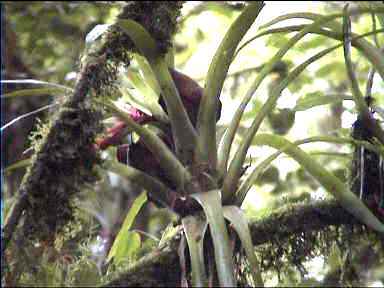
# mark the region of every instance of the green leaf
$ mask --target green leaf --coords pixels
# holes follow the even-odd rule
[[[316,29],[339,16],[339,14],[324,17],[314,22],[313,24],[306,26],[286,43],[272,58],[263,68],[258,74],[254,81],[248,89],[241,103],[237,109],[232,119],[227,132],[224,137],[222,143],[220,143],[218,155],[219,159],[219,175],[224,178],[227,171],[228,160],[230,153],[231,146],[243,114],[248,103],[251,99],[253,95],[260,85],[261,83],[272,70],[277,62],[301,39],[313,29]],[[224,198],[229,197],[231,192],[225,187],[223,191]],[[251,39],[241,46],[236,52],[235,57],[243,47],[250,43]],[[233,168],[231,174],[235,173]],[[261,35],[257,35],[254,39]],[[243,156],[239,155],[240,159]],[[229,177],[232,178],[234,174]]]
[[[137,62],[140,69],[147,84],[149,85],[156,95],[160,95],[161,91],[161,89],[159,85],[152,69],[147,60],[143,57],[137,54],[133,57]]]
[[[161,93],[165,102],[170,121],[176,149],[176,155],[178,156],[182,163],[188,163],[192,161],[193,153],[197,137],[196,132],[189,118],[176,87],[170,74],[166,60],[159,54],[155,41],[142,25],[132,20],[119,20],[117,23],[131,38],[142,55],[145,56],[148,61],[161,88]]]
[[[308,73],[301,73],[297,78],[288,85],[288,88],[291,93],[294,94],[298,93],[305,85],[309,85],[313,83],[314,79],[314,77]]]
[[[114,242],[107,257],[107,263],[114,257],[114,261],[118,264],[127,257],[132,257],[133,253],[135,253],[140,246],[141,241],[140,236],[137,232],[131,232],[129,231],[137,215],[144,204],[147,200],[147,196],[145,190],[135,199],[127,215],[119,232],[116,237]]]
[[[342,45],[337,45],[320,52],[311,57],[298,66],[291,72],[271,91],[268,99],[255,118],[250,128],[247,132],[234,158],[231,163],[223,184],[223,197],[225,202],[235,195],[235,190],[238,184],[239,179],[241,175],[242,166],[243,166],[248,149],[250,147],[253,138],[265,117],[273,110],[279,97],[284,89],[309,65]],[[277,53],[274,58],[279,55]],[[270,63],[266,66],[269,67]],[[299,33],[294,38],[290,39],[293,40]]]
[[[116,24],[131,38],[135,45],[142,55],[149,59],[154,59],[159,56],[157,47],[156,42],[151,35],[147,32],[145,28],[138,23],[132,20],[128,19],[119,19]]]
[[[236,283],[234,275],[234,267],[232,251],[229,240],[228,231],[225,223],[219,190],[213,190],[201,193],[191,194],[191,197],[195,198],[203,208],[206,217],[208,222],[213,241],[216,267],[220,284],[223,287],[234,287]]]
[[[284,27],[263,31],[240,46],[235,55],[236,55],[246,46],[251,42],[259,37],[273,33],[300,31],[300,33],[294,36],[299,35],[304,29],[309,28],[307,32],[320,34],[335,39],[343,41],[342,27],[338,23],[332,20],[343,16],[343,13],[337,13],[332,15],[317,17],[317,20],[313,24],[307,25],[297,25]],[[384,80],[384,58],[382,55],[381,51],[364,39],[355,39],[353,45],[364,53],[367,58],[372,64]],[[384,5],[376,5],[374,9],[367,7],[359,8],[351,10],[349,14],[352,15],[356,15],[373,12],[380,18],[384,12]],[[331,30],[320,28],[330,22],[331,21],[333,29]],[[382,30],[377,30],[372,33],[375,34],[382,32]],[[320,23],[322,25],[316,25]],[[357,35],[351,35],[354,37]]]
[[[355,194],[350,191],[348,187],[339,180],[336,176],[325,169],[306,153],[293,143],[278,135],[264,134],[260,134],[255,137],[254,141],[256,141],[258,145],[267,145],[275,148],[284,150],[284,152],[295,160],[323,186],[328,192],[334,196],[343,207],[360,221],[380,233],[384,234],[384,224],[380,222]]]
[[[171,122],[172,132],[174,139],[176,150],[176,154],[182,163],[191,163],[193,156],[193,152],[195,148],[197,139],[196,131],[191,122],[183,104],[168,67],[164,59],[160,58],[152,63],[150,62],[152,68],[160,86],[162,91],[162,95],[167,108],[168,115]]]
[[[344,58],[347,69],[347,73],[350,81],[352,93],[357,109],[360,115],[364,121],[369,121],[374,136],[376,136],[383,145],[384,143],[384,132],[378,122],[373,119],[363,96],[360,90],[351,58],[351,22],[348,10],[348,5],[346,5],[344,9],[343,26],[343,44]],[[381,76],[384,81],[384,59],[383,55],[380,50],[376,49],[372,46],[369,51],[373,58],[375,58],[375,52],[379,51],[379,58],[374,64],[379,73],[380,65],[381,62],[383,68]]]
[[[110,256],[114,259],[114,263],[117,265],[127,261],[133,261],[134,257],[137,253],[141,245],[141,241],[140,234],[136,232],[126,231],[126,232],[121,234],[116,245],[116,249],[112,256]],[[111,259],[107,259],[108,262]]]
[[[330,94],[324,95],[322,92],[318,91],[319,92],[308,93],[305,97],[301,98],[298,99],[294,108],[292,109],[295,111],[304,111],[314,107],[323,105],[336,103],[341,101],[344,100],[353,100],[353,97],[351,95],[339,94]]]
[[[38,96],[42,96],[53,95],[62,94],[66,91],[62,88],[52,87],[48,88],[39,88],[25,89],[14,91],[0,95],[3,98],[23,97]]]
[[[196,149],[196,156],[198,160],[204,163],[208,163],[213,170],[216,170],[217,160],[217,152],[215,134],[216,136],[216,122],[217,98],[220,94],[230,65],[232,61],[235,50],[241,40],[253,23],[264,5],[263,2],[258,2],[249,3],[249,4],[231,25],[215,54],[212,60],[207,74],[205,86],[199,109],[197,122],[198,138]]]
[[[235,204],[240,207],[253,183],[257,181],[258,177],[262,175],[266,169],[280,154],[285,152],[286,147],[283,147],[265,159],[257,165],[241,184],[236,194]],[[370,143],[366,141],[357,141],[352,138],[348,138],[332,136],[314,136],[312,137],[295,141],[293,145],[300,145],[308,143],[317,142],[324,142],[342,144],[352,144],[365,147],[367,149],[375,152],[384,156],[384,152],[380,150],[376,147]],[[256,136],[252,144],[254,145],[258,145],[258,136]]]
[[[311,49],[316,49],[322,46],[327,46],[330,44],[331,44],[328,38],[323,39],[325,38],[322,36],[315,36],[310,39],[311,40],[301,42],[297,45],[297,49],[302,52],[305,52]]]
[[[240,239],[247,256],[247,258],[250,264],[250,268],[254,283],[255,286],[260,287],[264,286],[260,271],[259,263],[254,252],[254,247],[252,241],[250,232],[248,222],[244,214],[238,207],[234,206],[224,206],[223,209],[224,217],[228,219],[231,223],[238,235]]]
[[[73,92],[73,89],[70,87],[55,83],[43,81],[32,79],[17,79],[13,80],[1,80],[1,83],[6,83],[23,84],[40,85],[49,86],[57,88],[60,88],[69,92]]]
[[[266,46],[271,47],[279,48],[290,40],[289,39],[286,35],[278,34],[280,35],[271,35],[266,41]]]
[[[132,71],[128,71],[128,76],[124,75],[121,75],[122,85],[120,89],[124,99],[134,107],[140,110],[149,115],[154,115],[158,119],[166,123],[170,122],[169,121],[168,117],[161,107],[158,103],[158,100],[161,94],[156,94],[146,83],[144,79],[137,73]],[[130,90],[129,85],[133,86],[135,88]]]
[[[291,13],[279,16],[275,18],[269,22],[260,26],[260,29],[264,29],[280,22],[285,20],[301,18],[316,21],[320,20],[320,19],[325,16],[323,15],[315,13],[299,12],[297,13]],[[338,28],[338,23],[335,21],[330,21],[332,22],[325,23],[324,26],[332,29],[335,30]]]
[[[167,175],[180,190],[180,191],[184,191],[185,186],[190,182],[191,177],[189,173],[178,159],[174,154],[158,136],[153,132],[145,127],[141,126],[134,122],[126,112],[118,107],[111,101],[100,101],[100,104],[107,108],[121,118],[127,125],[131,129],[137,133],[151,152],[156,155],[158,159],[161,166],[164,170]]]
[[[345,66],[344,62],[336,61],[322,65],[322,67],[315,72],[315,77],[318,78],[323,78],[342,75],[345,73]]]
[[[6,167],[3,171],[4,174],[8,174],[15,170],[22,168],[24,168],[28,167],[31,163],[31,158],[27,158],[29,159],[25,159],[17,161],[14,163]]]
[[[207,281],[205,264],[204,259],[204,251],[203,246],[204,242],[204,238],[207,226],[207,222],[197,216],[188,216],[182,219],[182,223],[186,237],[188,245],[191,260],[192,284],[193,287],[206,287],[208,282]]]

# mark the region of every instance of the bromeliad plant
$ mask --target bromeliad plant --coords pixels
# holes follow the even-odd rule
[[[381,52],[362,38],[383,31],[378,30],[362,35],[355,35],[350,32],[349,14],[359,14],[371,11],[364,8],[325,16],[313,14],[286,15],[266,24],[264,28],[285,19],[301,17],[313,20],[313,24],[292,27],[278,28],[283,32],[298,31],[261,70],[249,88],[219,144],[216,139],[216,123],[221,112],[220,94],[230,65],[244,45],[237,49],[238,45],[264,6],[263,2],[255,2],[247,5],[229,29],[216,52],[208,70],[204,89],[187,76],[174,70],[164,54],[158,52],[156,41],[139,23],[131,20],[119,20],[118,25],[132,40],[140,54],[136,58],[145,77],[140,80],[134,73],[128,74],[128,82],[144,95],[153,95],[152,101],[139,101],[129,90],[121,92],[129,95],[124,98],[133,106],[125,108],[117,102],[107,99],[101,103],[110,112],[119,119],[103,138],[97,141],[99,149],[105,149],[111,145],[118,145],[117,160],[109,160],[104,163],[106,168],[137,183],[148,191],[149,199],[176,212],[180,215],[190,256],[192,286],[206,286],[214,276],[206,274],[216,270],[220,286],[236,286],[233,257],[235,252],[232,248],[226,220],[230,223],[230,228],[235,230],[250,263],[254,284],[262,287],[263,282],[253,249],[248,225],[240,207],[253,182],[280,153],[285,153],[294,159],[331,193],[346,210],[372,229],[384,234],[384,226],[354,193],[334,175],[322,167],[297,145],[315,141],[346,143],[357,143],[376,153],[382,153],[380,148],[384,143],[384,134],[380,126],[369,111],[358,88],[351,68],[349,51],[351,44],[362,52],[384,80],[384,61]],[[270,134],[256,134],[265,117],[271,113],[282,91],[309,65],[339,47],[343,47],[354,99],[361,118],[371,132],[371,138],[377,139],[376,143],[337,137],[313,137],[293,143],[281,136]],[[318,33],[343,42],[317,53],[288,73],[272,90],[268,99],[256,116],[237,150],[232,155],[233,142],[246,106],[262,82],[291,47],[309,33]],[[279,150],[257,166],[243,179],[246,155],[251,143],[270,146]],[[123,137],[132,132],[140,137],[135,144],[121,144]],[[203,257],[207,247],[214,247],[215,267]],[[264,31],[254,38],[276,32],[272,29]],[[143,124],[156,124],[157,130],[151,129]],[[343,28],[335,19],[344,17]],[[377,7],[376,13],[384,13],[383,7]],[[378,201],[384,202],[380,193]],[[206,233],[209,226],[210,238]]]
[[[239,43],[254,22],[264,5],[261,1],[248,4],[229,29],[216,52],[208,70],[204,89],[187,76],[172,68],[172,53],[157,43],[157,34],[148,32],[140,23],[129,19],[119,19],[116,24],[123,33],[109,34],[111,38],[98,57],[91,58],[84,67],[86,77],[80,79],[74,98],[63,112],[66,126],[61,126],[77,135],[79,125],[86,133],[98,121],[91,119],[86,122],[81,117],[73,126],[73,102],[90,98],[116,118],[104,137],[97,139],[95,147],[99,151],[117,145],[116,159],[105,160],[103,167],[131,180],[145,189],[148,194],[148,199],[179,214],[190,256],[191,280],[192,286],[204,286],[208,285],[235,286],[236,282],[233,255],[239,251],[239,245],[231,245],[229,229],[234,230],[248,259],[254,284],[262,287],[263,282],[253,247],[247,222],[240,208],[253,183],[279,154],[284,153],[293,158],[335,197],[343,207],[363,223],[380,233],[384,233],[384,225],[344,183],[313,160],[299,145],[317,141],[355,144],[374,155],[378,175],[384,176],[382,162],[384,134],[380,126],[367,106],[357,84],[351,65],[349,49],[351,45],[358,49],[370,62],[379,75],[384,79],[384,58],[379,50],[363,38],[384,31],[376,30],[359,36],[350,32],[349,14],[371,13],[371,8],[361,8],[325,16],[311,13],[290,14],[282,16],[262,26],[266,28],[285,19],[302,18],[313,20],[312,24],[293,26],[264,30],[238,48]],[[325,136],[313,137],[293,142],[275,134],[257,134],[260,126],[266,117],[270,116],[282,91],[311,64],[329,53],[343,46],[346,65],[359,118],[355,128],[362,127],[369,130],[367,134],[355,132],[352,138],[346,138]],[[242,49],[253,39],[274,33],[296,32],[263,67],[249,87],[219,143],[216,138],[216,122],[220,117],[221,108],[220,95],[230,65]],[[270,92],[268,99],[259,111],[236,152],[233,143],[246,107],[262,82],[293,46],[310,32],[341,41],[341,43],[317,53],[284,75]],[[251,145],[269,145],[278,151],[258,164],[251,172],[244,176],[245,159]],[[121,101],[105,95],[117,78],[117,63],[129,64],[131,50],[125,46],[132,42],[137,53],[134,57],[140,69],[141,74],[129,67],[127,72],[119,73]],[[370,185],[352,185],[363,187],[356,194],[373,195],[373,213],[383,208],[383,189],[370,192]],[[141,195],[124,222],[122,230],[129,228],[140,207],[147,199]],[[126,251],[119,250],[118,244],[136,236],[118,234],[107,260]],[[80,166],[89,159],[83,159],[89,151],[95,152],[92,142],[95,132],[86,137],[86,151],[78,149]],[[26,187],[38,187],[35,192],[45,191],[39,177],[43,173],[35,173],[39,175],[34,182],[27,181]],[[129,15],[140,16],[142,25],[157,20],[139,14],[133,9],[127,9]],[[123,143],[127,134],[134,134],[135,143]],[[65,160],[72,160],[72,151],[63,150]],[[16,211],[21,215],[28,203],[24,201]],[[310,106],[325,104],[326,100],[316,99]],[[374,13],[384,13],[384,7],[377,5]],[[73,186],[71,181],[66,181],[69,188],[58,191],[63,194]],[[51,133],[50,137],[60,143],[60,135]],[[57,187],[55,178],[51,177],[50,187]],[[109,89],[94,91],[93,87],[105,86]],[[345,20],[342,27],[336,20],[341,17]],[[79,173],[74,167],[72,173],[75,177]],[[79,140],[77,147],[84,147],[84,143]],[[100,67],[106,67],[112,78]],[[34,209],[36,214],[44,209]],[[208,257],[213,253],[215,261]]]

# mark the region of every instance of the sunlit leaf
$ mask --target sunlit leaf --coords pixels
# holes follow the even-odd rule
[[[269,27],[282,21],[293,19],[304,19],[316,21],[321,19],[321,18],[325,16],[320,14],[314,13],[303,12],[300,12],[296,13],[291,13],[283,15],[281,15],[266,23],[259,27],[262,29],[268,28]],[[324,26],[335,30],[338,26],[338,23],[334,21],[326,23],[322,25],[324,25]]]
[[[158,102],[160,95],[155,93],[146,83],[144,79],[137,73],[129,70],[128,75],[122,75],[121,78],[123,86],[119,88],[125,100],[134,107],[149,115],[154,115],[158,119],[166,123],[169,122],[168,117]],[[133,86],[134,89],[129,89],[128,86]]]
[[[147,200],[147,196],[144,190],[134,201],[127,215],[126,216],[121,228],[117,235],[108,255],[107,259],[108,263],[112,258],[118,263],[127,258],[132,257],[133,253],[139,248],[141,243],[140,236],[137,232],[133,232],[129,231],[137,215],[144,204]]]
[[[247,219],[245,217],[244,213],[236,206],[224,206],[223,209],[224,217],[229,220],[236,231],[240,239],[247,256],[247,258],[250,264],[250,268],[253,279],[255,286],[260,287],[264,286],[260,270],[259,263],[256,257],[252,241]]]
[[[328,94],[326,95],[321,92],[316,92],[312,93],[309,93],[305,96],[301,98],[298,99],[294,108],[292,109],[295,111],[304,111],[317,106],[331,104],[339,102],[343,100],[353,100],[353,97],[351,95],[339,94]]]
[[[223,197],[225,202],[234,196],[235,190],[241,175],[241,171],[248,149],[251,144],[253,139],[265,117],[273,110],[279,97],[281,96],[281,92],[299,75],[305,70],[307,66],[315,62],[319,59],[341,46],[341,44],[322,50],[299,65],[293,70],[275,87],[271,90],[269,97],[255,118],[250,128],[247,132],[234,158],[231,163],[223,184]],[[275,55],[271,61],[274,61],[280,57],[279,53],[283,53],[284,48]],[[237,116],[241,118],[242,111],[240,111],[243,107],[239,107],[239,110],[235,112],[240,114]],[[290,42],[291,46],[296,41],[295,38],[298,34]],[[236,126],[236,122],[231,122],[232,128]],[[266,65],[268,69],[270,64]],[[262,81],[263,77],[258,80]]]
[[[264,5],[263,1],[256,1],[248,4],[242,12],[231,25],[216,52],[210,64],[206,79],[206,83],[198,114],[197,127],[199,134],[198,140],[195,152],[198,160],[210,164],[211,168],[215,170],[217,163],[217,157],[216,138],[211,136],[216,134],[216,121],[215,117],[217,108],[218,96],[221,92],[229,67],[232,61],[236,48],[243,37],[249,29],[259,14]]]
[[[156,95],[160,95],[161,91],[161,89],[153,72],[151,66],[150,66],[145,58],[137,54],[134,57],[138,64],[143,75],[143,77],[148,85],[150,86]]]
[[[234,275],[234,267],[232,251],[229,240],[228,231],[226,227],[221,202],[219,190],[213,190],[202,193],[194,194],[190,196],[196,199],[203,208],[206,217],[208,222],[213,241],[216,267],[218,274],[220,285],[224,287],[234,287],[236,283]]]
[[[206,221],[195,216],[189,216],[182,219],[182,223],[185,233],[188,245],[190,255],[191,263],[191,273],[192,283],[193,287],[205,287],[207,284],[206,272],[204,258],[204,251],[203,247],[204,241],[204,236],[206,231],[207,225]]]
[[[315,77],[318,78],[324,79],[327,77],[334,75],[340,75],[345,74],[345,70],[346,71],[344,62],[338,61],[333,61],[333,62],[322,65],[315,73]]]

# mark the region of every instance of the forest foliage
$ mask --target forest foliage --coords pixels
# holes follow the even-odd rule
[[[294,2],[279,8],[274,3],[216,2],[114,2],[2,2],[2,27],[6,33],[2,40],[2,110],[6,115],[2,120],[2,231],[7,247],[3,255],[2,284],[9,286],[83,286],[106,285],[132,271],[131,283],[162,284],[133,273],[152,261],[153,251],[159,251],[159,261],[169,261],[168,249],[178,250],[177,276],[159,275],[158,281],[180,281],[181,285],[283,285],[382,285],[384,281],[383,229],[384,213],[383,119],[384,63],[384,5],[380,2],[318,2],[308,6]],[[330,207],[336,207],[365,225],[335,219],[312,231],[309,225],[319,219],[290,218],[290,212],[314,217],[317,207],[324,207],[324,216]],[[264,223],[274,223],[279,233],[256,245],[254,231]],[[19,209],[18,223],[4,227]],[[320,206],[335,198],[339,206]],[[283,224],[277,220],[294,219]]]

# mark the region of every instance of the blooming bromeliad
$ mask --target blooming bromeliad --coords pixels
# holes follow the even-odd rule
[[[119,162],[129,165],[146,173],[160,180],[171,188],[175,188],[169,180],[160,166],[159,161],[156,156],[145,146],[144,142],[139,139],[136,143],[129,144],[123,143],[124,138],[129,132],[126,123],[120,119],[116,118],[114,125],[106,131],[106,135],[96,140],[97,149],[104,150],[111,146],[117,146],[117,158]],[[181,98],[182,102],[193,125],[196,126],[198,111],[203,90],[195,81],[186,75],[170,68],[170,73]],[[127,112],[135,123],[142,125],[149,123],[155,124],[160,122],[156,117],[148,115],[142,111],[133,107],[128,107]],[[170,125],[163,126],[162,132],[159,136],[172,152],[175,152],[175,147]],[[216,121],[220,119],[222,105],[219,99],[218,104],[218,108],[216,116]],[[166,106],[164,101],[160,94],[159,103],[166,113],[167,111]]]

